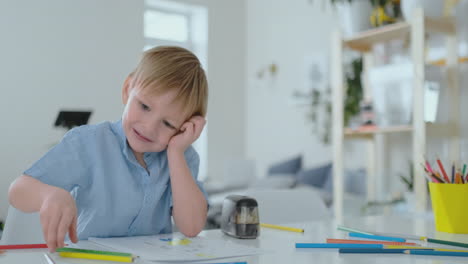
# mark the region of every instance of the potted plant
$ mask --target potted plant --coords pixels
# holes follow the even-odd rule
[[[332,107],[331,96],[331,90],[329,86],[325,91],[314,88],[310,95],[310,110],[307,115],[313,126],[312,128],[314,133],[318,135],[324,144],[328,144],[330,140],[331,123],[332,119],[331,114]],[[361,75],[363,68],[363,64],[362,57],[358,57],[351,60],[351,62],[347,65],[345,77],[347,86],[344,104],[344,122],[345,126],[349,125],[352,118],[357,116],[360,111],[360,103],[363,98],[363,91],[361,79]]]

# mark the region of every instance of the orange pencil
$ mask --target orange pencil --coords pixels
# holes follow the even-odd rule
[[[414,246],[418,246],[418,244],[409,242],[402,242],[384,241],[364,240],[341,239],[330,239],[330,238],[325,241],[328,243],[347,244],[373,244],[392,245],[403,245]]]
[[[445,170],[440,160],[441,159],[437,159],[437,162],[444,178],[447,183],[450,183],[450,179],[449,179]]]
[[[456,175],[455,176],[455,183],[457,184],[461,184],[462,183],[461,180],[461,173],[457,171]]]

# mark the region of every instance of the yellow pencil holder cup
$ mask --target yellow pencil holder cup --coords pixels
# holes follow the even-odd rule
[[[468,234],[468,226],[467,222],[468,216],[468,184],[458,184],[436,183],[431,182],[429,185],[436,230],[442,232],[462,234]]]

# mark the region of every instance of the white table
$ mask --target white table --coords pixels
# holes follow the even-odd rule
[[[241,244],[259,248],[271,252],[266,254],[254,256],[224,259],[211,262],[246,261],[250,264],[271,264],[332,263],[357,263],[361,264],[370,263],[389,263],[393,264],[408,263],[414,264],[423,263],[468,263],[468,258],[458,257],[422,256],[391,254],[384,255],[376,254],[339,254],[337,249],[295,249],[295,242],[305,242],[324,243],[327,238],[345,238],[347,233],[336,230],[337,224],[333,221],[318,221],[314,222],[290,224],[288,226],[304,228],[305,234],[272,229],[262,228],[260,236],[256,239],[250,240],[237,239],[225,235],[219,230],[212,230],[204,231],[199,235],[208,238],[226,239]],[[379,216],[377,217],[367,217],[345,221],[344,225],[351,227],[372,231],[412,234],[447,240],[451,240],[468,243],[468,235],[457,235],[435,232],[433,221],[425,219],[415,219],[392,216]],[[72,263],[99,264],[114,263],[110,262],[68,259],[64,262],[56,260],[57,264]],[[32,254],[29,263],[47,263],[39,262]],[[80,241],[81,245],[90,245],[88,241]],[[15,254],[23,254],[27,251],[23,251]],[[25,262],[7,262],[12,264]],[[2,261],[0,256],[0,263],[7,263]],[[138,263],[146,263],[142,261]]]

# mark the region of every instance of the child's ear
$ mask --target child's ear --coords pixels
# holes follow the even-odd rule
[[[129,75],[124,82],[122,90],[122,101],[125,106],[128,100],[131,88],[132,78],[132,77],[133,76]]]

